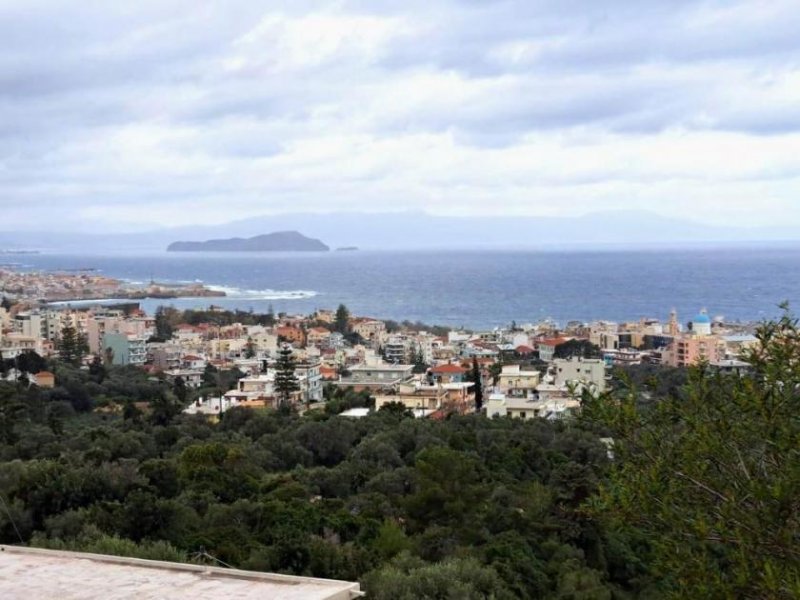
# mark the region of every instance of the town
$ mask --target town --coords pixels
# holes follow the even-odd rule
[[[133,284],[99,274],[92,269],[77,269],[66,272],[23,272],[9,266],[0,265],[0,294],[22,300],[36,300],[46,302],[61,302],[112,299],[176,298],[183,297],[224,297],[226,292],[211,289],[199,283],[184,284],[158,283],[151,281],[147,284]]]
[[[685,367],[702,362],[720,371],[740,371],[748,368],[742,353],[757,343],[752,325],[728,324],[702,310],[683,326],[674,310],[664,323],[655,318],[623,323],[602,322],[570,322],[562,327],[552,321],[508,326],[487,331],[454,330],[352,315],[343,304],[336,311],[320,309],[309,315],[235,313],[212,306],[208,310],[183,312],[163,306],[153,315],[144,314],[137,303],[77,308],[5,302],[0,310],[0,354],[6,366],[30,351],[42,357],[64,357],[66,345],[72,360],[88,369],[93,363],[134,366],[179,388],[188,413],[217,417],[233,407],[280,408],[282,395],[278,382],[282,357],[291,365],[294,386],[282,400],[299,413],[323,408],[331,401],[347,396],[351,401],[341,404],[341,415],[356,418],[387,406],[399,406],[421,418],[442,418],[452,413],[482,412],[488,416],[559,419],[579,411],[581,395],[602,393],[608,385],[610,367],[644,364]],[[46,388],[56,384],[48,371],[29,374],[30,382]],[[20,375],[13,367],[5,376],[9,380]],[[215,378],[213,373],[230,373],[233,377]]]

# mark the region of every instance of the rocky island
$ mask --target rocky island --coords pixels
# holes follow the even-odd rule
[[[331,249],[320,240],[307,237],[296,231],[281,231],[248,238],[215,239],[204,241],[181,241],[170,244],[167,249],[168,252],[256,252],[326,252]]]

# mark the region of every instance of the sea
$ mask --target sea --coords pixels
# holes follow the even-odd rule
[[[333,309],[344,303],[353,314],[385,319],[418,321],[457,328],[488,329],[512,323],[523,324],[549,319],[563,325],[572,320],[587,322],[600,319],[621,322],[645,317],[666,320],[671,309],[677,309],[680,320],[686,322],[702,309],[731,321],[752,322],[780,315],[779,303],[787,300],[796,310],[800,303],[800,244],[774,247],[712,247],[687,249],[516,251],[371,251],[316,253],[186,253],[144,252],[140,253],[4,255],[0,260],[25,270],[93,269],[105,275],[133,282],[200,282],[227,293],[225,298],[194,298],[142,301],[142,308],[151,313],[161,304],[182,308],[203,308],[212,304],[230,309],[308,314],[319,308]]]

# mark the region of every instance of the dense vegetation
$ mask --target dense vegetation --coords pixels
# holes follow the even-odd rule
[[[358,421],[335,415],[346,407],[368,404],[366,396],[339,391],[328,409],[304,416],[233,409],[218,424],[180,414],[176,390],[133,369],[54,366],[60,386],[47,392],[12,383],[0,384],[0,542],[194,561],[201,551],[239,567],[362,581],[372,598],[791,598],[800,595],[799,521],[800,453],[800,338],[795,321],[788,316],[761,329],[762,348],[750,357],[754,371],[743,377],[715,374],[700,368],[685,372],[638,368],[619,378],[613,394],[586,403],[583,417],[574,423],[455,417],[443,421],[415,420],[394,406]],[[88,411],[97,406],[124,406],[123,413]],[[613,436],[613,461],[600,437]]]
[[[151,395],[158,397],[152,413],[122,416],[76,415],[72,403],[58,392],[22,391],[10,383],[0,387],[1,413],[9,426],[0,449],[0,487],[9,512],[0,511],[0,541],[185,560],[202,548],[223,562],[247,568],[363,580],[375,597],[416,597],[436,588],[459,590],[456,597],[536,598],[550,593],[568,597],[582,589],[599,595],[628,583],[608,577],[608,564],[623,566],[624,551],[610,550],[595,527],[576,510],[608,467],[606,451],[593,435],[576,428],[544,422],[492,421],[475,416],[440,422],[416,420],[389,409],[359,421],[321,413],[310,418],[237,409],[226,413],[220,424],[173,414],[161,405],[172,406],[173,394],[165,385],[142,378],[136,385],[127,380],[131,395],[123,398],[115,383],[132,373],[112,368],[102,384],[92,384],[86,372],[67,371],[83,378],[82,385],[123,402]],[[58,426],[48,417],[50,405],[61,407],[66,416]]]

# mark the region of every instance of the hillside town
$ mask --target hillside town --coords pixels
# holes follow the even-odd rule
[[[217,389],[210,395],[193,395],[186,412],[216,416],[235,406],[277,408],[276,374],[281,353],[290,355],[297,384],[289,401],[300,412],[322,407],[336,391],[366,392],[375,403],[345,410],[343,416],[359,417],[390,404],[400,405],[421,418],[442,418],[450,413],[484,412],[488,416],[562,418],[579,410],[581,394],[605,391],[611,367],[644,364],[684,367],[702,362],[723,372],[747,369],[741,353],[757,341],[748,325],[728,324],[702,310],[683,326],[674,310],[665,322],[650,318],[624,324],[602,321],[590,323],[571,322],[562,327],[551,321],[472,331],[405,325],[363,316],[351,316],[345,306],[308,315],[264,314],[259,324],[233,321],[236,315],[213,306],[190,323],[182,321],[183,313],[167,308],[147,316],[136,303],[75,309],[5,303],[0,310],[0,353],[6,362],[31,351],[43,357],[59,356],[64,332],[70,330],[81,343],[80,361],[86,369],[94,360],[109,365],[132,365],[190,390],[208,389],[209,372],[229,371],[238,375],[228,389]],[[31,374],[34,384],[53,385],[51,375]]]

